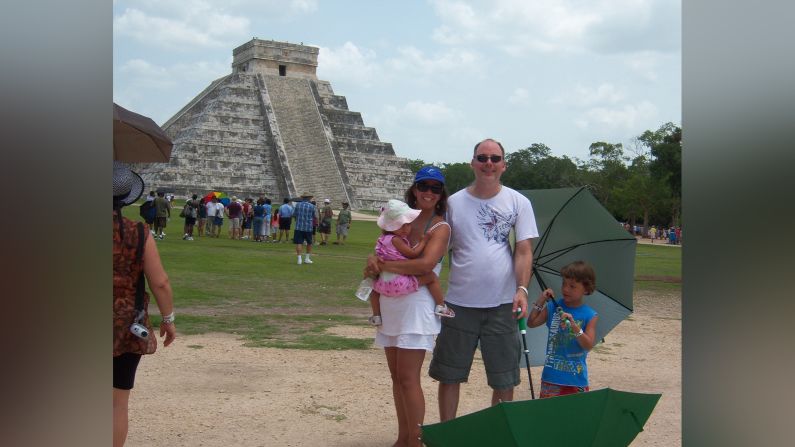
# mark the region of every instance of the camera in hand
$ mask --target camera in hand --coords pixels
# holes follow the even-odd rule
[[[130,331],[136,336],[142,339],[146,339],[147,338],[149,334],[148,329],[144,326],[138,323],[133,323],[130,327]]]

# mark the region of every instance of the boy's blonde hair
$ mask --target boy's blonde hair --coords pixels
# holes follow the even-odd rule
[[[565,279],[571,279],[584,285],[587,296],[593,293],[596,285],[595,272],[591,265],[583,261],[576,261],[564,266],[561,270],[561,276]]]

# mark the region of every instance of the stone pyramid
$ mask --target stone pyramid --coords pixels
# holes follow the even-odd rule
[[[214,81],[162,126],[175,143],[169,163],[138,164],[134,169],[141,174],[148,190],[162,188],[179,196],[204,195],[213,190],[240,197],[266,197],[276,203],[310,192],[318,202],[328,197],[337,209],[343,200],[350,203],[352,209],[376,209],[391,198],[402,198],[413,179],[407,159],[396,156],[391,144],[380,141],[375,129],[365,126],[360,113],[348,110],[345,96],[335,95],[329,82],[316,79],[318,47],[254,39],[233,50],[233,72]]]

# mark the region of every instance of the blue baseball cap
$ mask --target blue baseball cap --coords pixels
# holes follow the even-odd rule
[[[424,166],[416,173],[414,181],[416,183],[423,180],[434,180],[440,182],[441,184],[445,184],[445,179],[440,169],[434,166]]]

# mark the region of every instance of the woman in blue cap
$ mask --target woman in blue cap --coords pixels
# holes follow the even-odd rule
[[[433,350],[435,336],[439,333],[441,326],[440,320],[434,313],[435,304],[427,287],[422,286],[416,292],[398,297],[381,296],[380,303],[382,320],[375,338],[375,343],[384,348],[392,381],[392,387],[398,423],[398,438],[394,446],[421,446],[420,429],[425,413],[425,402],[420,379],[422,366],[426,353]],[[412,220],[408,240],[415,245],[425,238],[426,246],[419,258],[397,261],[385,261],[372,254],[364,271],[365,276],[376,276],[382,272],[410,275],[422,275],[433,272],[438,276],[441,270],[443,257],[447,250],[451,229],[444,219],[447,207],[447,192],[445,188],[445,179],[438,167],[426,166],[417,172],[411,187],[407,190],[404,198],[409,207],[420,210],[419,215]]]

